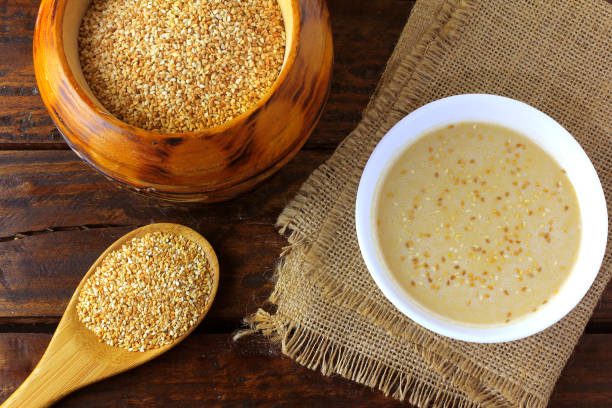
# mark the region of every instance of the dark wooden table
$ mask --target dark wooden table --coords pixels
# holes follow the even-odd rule
[[[402,0],[328,0],[334,29],[335,61],[332,92],[321,122],[301,152],[277,174],[255,190],[231,202],[205,206],[182,207],[138,196],[113,186],[72,153],[54,127],[37,93],[32,62],[32,36],[39,0],[0,0],[0,402],[15,390],[39,360],[72,293],[87,268],[106,246],[131,229],[148,223],[168,221],[186,224],[206,236],[218,252],[221,269],[220,289],[212,309],[200,327],[181,344],[162,357],[132,371],[78,391],[56,405],[63,407],[121,407],[126,406],[161,407],[215,405],[230,406],[401,406],[396,402],[371,389],[337,377],[328,378],[299,366],[258,335],[232,343],[231,334],[241,326],[242,317],[254,311],[268,297],[275,261],[286,242],[273,227],[276,217],[311,171],[328,158],[341,140],[356,125],[414,2]],[[581,341],[559,381],[551,401],[551,407],[612,407],[612,288],[608,288]]]

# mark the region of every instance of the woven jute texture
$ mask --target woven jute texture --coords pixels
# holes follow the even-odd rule
[[[420,407],[545,407],[560,374],[612,273],[612,256],[609,244],[599,276],[584,299],[570,314],[548,330],[520,341],[486,345],[455,341],[429,332],[405,317],[386,300],[370,276],[361,258],[355,233],[354,206],[360,174],[377,141],[399,120],[417,107],[446,96],[467,93],[490,93],[512,97],[534,106],[556,119],[577,139],[595,165],[610,203],[612,186],[612,6],[602,0],[566,0],[548,1],[526,0],[422,0],[415,5],[379,85],[358,127],[344,141],[331,158],[313,173],[278,219],[281,232],[289,235],[289,246],[281,257],[275,289],[270,298],[271,312],[260,310],[248,320],[253,328],[281,344],[283,352],[303,365],[327,375],[338,374]]]

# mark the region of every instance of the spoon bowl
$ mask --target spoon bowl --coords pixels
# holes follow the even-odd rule
[[[70,300],[62,318],[42,358],[29,376],[15,392],[2,404],[1,408],[18,407],[46,407],[79,388],[138,366],[164,353],[179,343],[193,331],[206,315],[214,299],[218,287],[219,267],[215,252],[207,240],[195,231],[182,225],[167,223],[159,223],[145,226],[130,232],[116,241],[102,253],[92,265],[81,281]],[[76,309],[80,292],[86,282],[109,253],[120,248],[131,239],[155,232],[162,232],[180,235],[202,247],[210,266],[213,282],[209,300],[197,321],[189,330],[171,343],[161,347],[140,352],[130,351],[120,347],[114,347],[99,341],[95,334],[91,331],[79,320]]]

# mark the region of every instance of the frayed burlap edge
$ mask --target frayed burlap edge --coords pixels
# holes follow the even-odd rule
[[[408,56],[394,67],[396,72],[384,74],[392,78],[387,85],[379,88],[367,109],[363,120],[350,137],[345,140],[331,159],[313,172],[292,201],[279,216],[277,223],[281,234],[291,233],[288,239],[290,246],[282,252],[277,274],[282,274],[286,259],[296,250],[307,254],[301,268],[306,277],[315,279],[318,286],[326,288],[325,294],[347,306],[357,308],[361,311],[373,313],[378,322],[382,322],[386,328],[401,327],[409,341],[425,358],[429,364],[455,387],[467,390],[466,396],[438,387],[434,387],[406,373],[344,347],[292,321],[279,313],[270,313],[261,309],[245,320],[251,329],[239,332],[234,339],[259,331],[272,342],[280,343],[282,352],[302,365],[326,375],[338,374],[346,378],[382,391],[386,395],[401,400],[405,400],[419,407],[502,407],[513,403],[522,406],[541,405],[541,399],[526,393],[514,384],[499,378],[493,378],[483,369],[437,343],[436,338],[421,328],[406,324],[405,320],[384,316],[373,302],[360,302],[348,291],[322,274],[317,274],[320,249],[327,247],[329,236],[306,236],[298,227],[305,221],[303,208],[312,198],[312,194],[320,191],[328,185],[330,173],[343,172],[356,172],[353,158],[338,154],[342,149],[352,150],[350,144],[364,142],[358,135],[380,127],[381,115],[396,103],[399,96],[396,90],[410,81],[417,83],[434,68],[433,59],[451,45],[459,27],[466,21],[472,8],[472,1],[463,0],[454,5],[451,0],[444,4],[434,24]],[[275,306],[282,297],[277,287],[267,301]],[[342,210],[334,207],[327,218],[334,219]],[[405,105],[409,106],[417,101],[416,92]],[[370,140],[371,146],[365,151],[370,152],[378,140]],[[317,241],[316,250],[311,250],[312,241]],[[341,185],[339,193],[346,188]],[[493,383],[495,390],[489,389]]]
[[[404,370],[393,368],[357,351],[344,347],[308,328],[303,322],[277,312],[271,313],[261,310],[247,320],[252,329],[237,336],[259,331],[271,340],[280,344],[284,353],[306,367],[321,371],[324,375],[339,374],[351,380],[376,388],[395,398],[408,401],[420,407],[534,406],[540,407],[545,405],[549,395],[535,395],[467,360],[462,354],[454,352],[437,338],[370,300],[362,301],[356,299],[355,293],[321,268],[319,263],[333,239],[324,225],[332,226],[342,212],[347,210],[352,203],[346,200],[336,199],[338,194],[346,193],[348,185],[358,179],[360,170],[346,152],[369,152],[378,140],[373,134],[380,129],[382,112],[386,112],[387,117],[402,116],[419,102],[419,82],[424,83],[434,71],[437,58],[451,48],[451,43],[470,14],[471,1],[455,1],[446,2],[433,27],[408,54],[384,75],[396,85],[384,84],[379,88],[360,124],[338,149],[332,158],[310,176],[295,199],[279,217],[278,224],[282,233],[291,232],[288,248],[283,252],[278,270],[280,275],[289,270],[302,275],[314,287],[322,290],[325,300],[355,310],[396,335],[400,335],[422,354],[429,367],[445,379],[444,385],[433,386],[410,376]],[[326,194],[334,198],[327,203],[323,216],[314,221],[308,219],[308,208],[313,206],[313,201]],[[277,286],[269,300],[272,305],[283,305],[283,295]],[[399,99],[406,111],[389,111]],[[288,265],[287,258],[297,258],[300,266]],[[401,94],[397,89],[409,90],[410,94]],[[349,183],[337,183],[338,179]]]
[[[467,365],[458,368],[452,361],[455,356],[437,357],[428,361],[432,368],[449,376],[452,387],[462,387],[468,391],[465,395],[454,393],[448,389],[430,385],[403,371],[389,366],[359,352],[340,345],[278,314],[273,314],[260,309],[245,321],[252,329],[236,334],[234,340],[256,332],[261,333],[274,343],[279,343],[284,354],[309,369],[316,370],[327,376],[338,374],[345,378],[381,391],[385,395],[402,401],[406,401],[418,407],[446,408],[450,407],[465,408],[490,407],[494,408],[513,406],[526,407],[541,406],[540,398],[525,393],[519,402],[510,401],[493,390],[476,382],[474,378],[482,374],[477,371],[472,376],[466,373],[475,367]],[[509,384],[507,392],[520,393],[518,389]],[[425,341],[421,345],[422,351],[429,346]],[[435,354],[429,354],[431,359]]]
[[[341,145],[331,159],[314,172],[303,185],[294,200],[284,209],[277,221],[281,233],[291,232],[288,238],[290,246],[283,251],[277,273],[282,274],[285,267],[295,267],[284,262],[296,251],[302,253],[300,269],[304,277],[323,290],[326,298],[346,307],[357,310],[394,334],[402,336],[421,354],[431,367],[454,387],[465,391],[465,396],[441,387],[432,386],[400,370],[340,345],[276,312],[270,313],[261,309],[245,320],[251,329],[238,333],[235,338],[256,332],[281,345],[282,352],[302,365],[326,375],[338,374],[346,378],[382,391],[386,395],[401,400],[405,400],[419,407],[500,407],[510,405],[524,407],[540,407],[546,404],[547,396],[533,395],[512,382],[495,375],[443,344],[431,333],[386,310],[374,301],[357,297],[352,290],[325,273],[320,272],[320,260],[333,237],[318,230],[316,234],[306,234],[298,227],[306,222],[304,208],[316,194],[330,185],[330,179],[343,172],[351,173],[350,182],[358,182],[361,169],[354,166],[354,158],[341,153],[345,150],[353,152],[359,150],[351,147],[356,143],[371,143],[364,151],[368,154],[377,142],[377,138],[364,139],[361,135],[375,132],[381,125],[382,112],[388,112],[401,96],[397,89],[403,88],[410,89],[411,93],[403,96],[402,105],[409,107],[418,103],[419,87],[435,69],[435,60],[451,47],[460,27],[467,22],[473,3],[469,0],[447,1],[438,15],[436,21],[407,57],[394,67],[394,72],[386,73],[389,83],[379,88],[367,109],[363,120],[351,135]],[[325,224],[331,223],[353,203],[338,199],[326,218]],[[272,306],[283,300],[277,287],[268,300]],[[340,194],[346,189],[346,185],[336,185],[334,194]]]

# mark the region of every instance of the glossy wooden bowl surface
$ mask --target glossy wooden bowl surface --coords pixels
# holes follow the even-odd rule
[[[78,56],[78,30],[83,16],[89,4],[89,0],[42,0],[34,33],[34,58],[36,78],[42,98],[61,134],[76,153],[106,176],[136,191],[176,201],[196,201],[211,202],[225,200],[250,189],[276,171],[297,153],[313,130],[321,115],[329,90],[333,57],[331,31],[328,11],[324,0],[278,0],[285,23],[287,43],[283,68],[271,90],[250,110],[223,125],[197,132],[167,134],[141,129],[122,122],[109,113],[93,95],[82,74]]]

